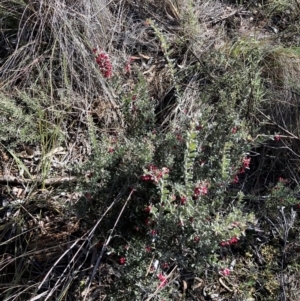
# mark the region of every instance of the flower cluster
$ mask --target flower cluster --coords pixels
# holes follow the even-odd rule
[[[150,234],[152,237],[156,237],[158,233],[158,231],[154,229],[152,229],[151,231],[150,229]]]
[[[238,238],[236,237],[232,237],[231,239],[226,241],[222,241],[220,244],[222,247],[229,246],[237,243],[238,242]]]
[[[147,172],[141,176],[141,180],[147,182],[152,182],[156,184],[157,184],[160,179],[165,175],[169,173],[169,169],[165,167],[161,168],[163,169],[157,169],[159,168],[154,165],[149,165]]]
[[[276,141],[280,141],[281,139],[281,135],[277,134],[274,136],[274,140]]]
[[[97,63],[104,78],[108,78],[112,77],[112,64],[109,57],[105,52],[97,50],[98,49],[93,49],[96,59],[96,63]]]
[[[288,180],[285,179],[281,177],[279,177],[278,180],[279,182],[284,184],[288,183]]]
[[[239,178],[238,175],[235,175],[233,179],[233,183],[236,184],[240,183],[239,182]]]
[[[199,236],[195,236],[194,239],[195,244],[196,243],[200,241],[200,237]]]
[[[152,209],[152,207],[150,205],[144,208],[144,210],[145,212],[150,213]]]
[[[159,278],[160,282],[159,288],[161,288],[165,286],[166,286],[167,282],[168,282],[167,277],[162,274],[158,274],[157,277]]]
[[[250,166],[251,158],[247,157],[244,157],[242,160],[242,165],[239,169],[238,174],[234,176],[233,181],[234,185],[235,184],[239,183],[239,177],[238,175],[245,173],[245,169],[250,169]]]
[[[181,206],[182,205],[184,205],[186,203],[187,199],[185,196],[181,196],[180,199]]]
[[[193,198],[196,199],[200,196],[206,195],[208,192],[208,185],[205,181],[204,183],[199,183],[194,189],[194,193]]]
[[[250,168],[250,164],[251,158],[244,157],[242,161],[243,167],[244,168],[249,169]]]
[[[231,130],[232,135],[233,134],[237,133],[238,129],[237,127],[233,127]]]
[[[119,257],[119,264],[121,265],[125,265],[127,260],[126,259],[125,257],[121,257],[120,259]]]
[[[225,276],[229,276],[231,272],[230,269],[226,268],[220,271],[221,276],[222,275]]]

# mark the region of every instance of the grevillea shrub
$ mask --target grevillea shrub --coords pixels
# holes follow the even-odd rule
[[[244,238],[246,228],[256,223],[253,214],[245,212],[243,202],[244,194],[238,189],[233,189],[235,176],[241,177],[251,166],[251,158],[246,150],[250,147],[243,138],[246,134],[242,127],[234,134],[229,128],[223,147],[215,153],[206,154],[210,136],[209,110],[202,115],[201,123],[185,118],[182,124],[170,127],[168,131],[160,131],[151,120],[144,129],[133,134],[134,128],[128,128],[129,132],[125,140],[125,134],[113,134],[113,138],[106,134],[92,138],[94,146],[94,159],[86,166],[89,171],[84,190],[90,192],[89,198],[84,198],[81,210],[86,210],[87,223],[97,218],[114,199],[120,199],[102,224],[101,230],[97,235],[99,240],[105,240],[105,233],[109,233],[130,190],[135,190],[115,230],[113,239],[107,249],[109,256],[118,263],[122,272],[116,283],[117,287],[126,291],[125,299],[130,300],[142,294],[150,295],[154,293],[158,296],[167,297],[178,292],[178,287],[173,283],[187,271],[200,276],[207,270],[211,276],[221,274],[228,275],[229,262],[221,260],[220,254],[238,246]],[[138,105],[151,107],[151,103],[143,93]],[[145,112],[139,111],[136,118],[143,120]],[[235,149],[235,141],[240,141],[240,148]],[[112,296],[116,297],[116,291],[111,291]]]
[[[202,135],[192,121],[187,127],[186,133],[181,133],[185,143],[180,151],[169,152],[169,156],[173,156],[173,162],[159,166],[154,162],[146,165],[143,169],[136,186],[135,211],[129,224],[132,228],[131,239],[126,237],[126,250],[120,246],[117,252],[119,257],[126,257],[126,263],[123,267],[124,277],[119,284],[131,287],[137,286],[135,290],[131,291],[131,298],[135,298],[137,293],[149,294],[154,293],[168,298],[177,291],[174,280],[182,277],[188,271],[200,276],[208,268],[212,274],[229,275],[229,263],[225,263],[220,260],[219,253],[238,245],[240,241],[244,239],[245,231],[248,226],[255,224],[255,218],[253,214],[243,212],[243,193],[236,193],[228,197],[228,186],[232,183],[222,180],[221,173],[218,179],[209,178],[204,171],[202,177],[195,173],[194,164],[198,164],[200,153],[199,142]],[[178,140],[168,141],[165,136],[166,146],[177,145]],[[183,156],[181,167],[176,161],[176,156]],[[232,169],[228,167],[229,179],[233,173]],[[244,167],[242,155],[240,161],[240,168]],[[175,169],[180,169],[182,177],[178,177],[179,171]],[[222,163],[218,168],[222,169]]]
[[[95,238],[105,240],[109,234],[113,237],[105,250],[107,256],[117,265],[120,272],[113,288],[109,293],[112,299],[133,300],[143,297],[173,300],[178,292],[178,279],[184,279],[186,273],[201,277],[205,275],[212,278],[217,275],[228,277],[234,273],[230,264],[230,258],[221,254],[232,254],[245,239],[245,230],[256,223],[256,217],[245,205],[244,187],[246,178],[252,167],[252,154],[250,150],[254,143],[253,136],[257,136],[255,143],[259,142],[259,129],[255,127],[249,115],[263,98],[263,88],[259,76],[260,72],[258,67],[259,53],[249,51],[248,61],[236,59],[237,51],[227,57],[218,53],[212,53],[207,56],[207,66],[213,62],[222,70],[211,84],[202,88],[202,94],[189,103],[184,90],[180,88],[180,78],[173,72],[174,80],[178,80],[177,85],[178,111],[161,128],[155,121],[155,102],[148,97],[147,84],[142,75],[138,76],[132,91],[121,95],[125,125],[123,131],[95,135],[91,121],[91,139],[93,146],[93,158],[86,166],[89,175],[83,185],[85,191],[90,193],[89,198],[84,198],[80,204],[87,214],[83,215],[83,219],[87,224],[96,219],[113,203],[114,205],[101,224]],[[134,190],[113,233],[111,231],[128,195]],[[200,65],[195,65],[185,71],[194,73],[202,72]]]

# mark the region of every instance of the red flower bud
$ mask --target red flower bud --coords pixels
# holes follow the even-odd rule
[[[125,257],[121,257],[119,260],[119,262],[121,265],[125,265],[126,263],[126,258]]]

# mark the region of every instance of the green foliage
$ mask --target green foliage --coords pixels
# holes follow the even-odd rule
[[[300,188],[296,187],[293,190],[290,186],[289,181],[280,177],[278,180],[279,181],[275,184],[270,184],[268,191],[267,197],[265,199],[265,205],[266,209],[268,212],[268,214],[274,218],[278,214],[278,210],[283,207],[288,209],[293,208],[297,208],[299,201],[297,197],[295,192]]]
[[[86,169],[93,172],[84,189],[92,194],[92,201],[88,201],[90,210],[84,214],[88,217],[101,211],[107,199],[113,200],[122,187],[133,186],[136,190],[134,200],[117,229],[116,235],[122,238],[128,249],[121,245],[115,250],[119,256],[125,256],[127,261],[124,270],[124,275],[118,282],[118,286],[126,286],[131,292],[126,298],[134,298],[134,293],[158,294],[162,297],[174,292],[173,288],[162,289],[156,274],[164,273],[163,264],[167,262],[170,269],[176,268],[171,277],[180,277],[177,269],[190,271],[200,276],[207,265],[217,272],[221,267],[217,255],[222,241],[228,241],[233,238],[241,240],[248,225],[255,224],[255,216],[243,210],[243,194],[233,192],[228,195],[228,190],[245,154],[244,151],[250,147],[245,126],[247,122],[236,99],[231,102],[221,96],[217,107],[218,113],[212,117],[213,106],[208,103],[197,121],[188,116],[175,124],[171,124],[167,132],[146,127],[141,123],[139,130],[135,129],[136,120],[145,120],[146,111],[136,110],[134,118],[127,119],[129,136],[125,137],[119,136],[113,137],[102,135],[99,141],[93,133],[94,157],[87,164]],[[149,108],[149,101],[146,96],[145,82],[140,78],[138,91],[142,91],[135,101],[139,108]],[[130,97],[124,103],[129,116]],[[234,126],[238,127],[237,132],[231,132]],[[209,150],[203,151],[202,146],[207,146]],[[158,261],[158,267],[152,266]],[[205,164],[201,163],[204,156]],[[103,226],[102,233],[106,231]],[[115,142],[111,143],[112,137]]]
[[[1,101],[0,99],[1,106],[0,104],[1,119],[0,134],[1,138],[0,141],[6,145],[14,146],[18,143],[25,143],[36,142],[39,137],[37,134],[37,130],[38,126],[36,118],[37,103],[33,103],[32,107],[29,103],[27,107],[24,107],[24,102],[23,104],[3,93],[0,94]]]
[[[289,9],[295,9],[295,3],[292,2],[294,1],[282,0],[270,0],[269,2],[268,0],[265,6],[267,12],[272,15],[283,13]]]
[[[149,98],[145,80],[141,74],[138,74],[137,82],[132,92],[128,94],[122,95],[122,100],[121,107],[125,121],[126,133],[128,137],[138,137],[154,129],[155,117],[154,111],[155,109],[155,103],[151,100]]]
[[[184,160],[184,181],[185,185],[190,189],[188,190],[192,189],[191,185],[190,184],[192,181],[194,177],[193,172],[193,168],[195,164],[195,160],[197,156],[198,142],[196,138],[197,138],[197,133],[195,129],[195,126],[192,122],[190,131],[187,132],[186,139],[186,146]]]
[[[171,78],[176,89],[176,92],[179,93],[179,88],[177,85],[177,80],[175,77],[175,65],[172,59],[171,58],[172,53],[173,55],[173,51],[170,46],[166,38],[159,27],[155,24],[155,22],[150,19],[147,20],[147,21],[154,30],[156,36],[159,40],[161,45],[161,48],[167,61]]]

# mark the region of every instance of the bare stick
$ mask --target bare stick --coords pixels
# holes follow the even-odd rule
[[[86,292],[88,292],[92,282],[98,269],[105,250],[109,243],[112,237],[112,233],[113,233],[116,227],[125,208],[130,199],[132,194],[133,194],[134,190],[132,190],[121,210],[114,225],[112,230],[110,232],[109,236],[104,243],[104,244],[101,251],[96,263],[93,269],[92,274],[88,281],[86,289]],[[85,301],[87,296],[87,294],[85,294],[84,299],[83,301]]]

